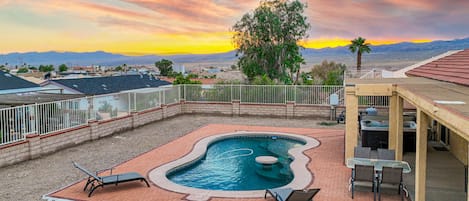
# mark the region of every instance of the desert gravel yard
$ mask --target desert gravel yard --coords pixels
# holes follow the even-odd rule
[[[236,117],[216,116],[194,115],[183,115],[149,124],[139,128],[121,133],[66,149],[57,152],[37,159],[24,162],[6,167],[0,168],[0,200],[11,201],[23,201],[41,200],[42,195],[49,193],[72,183],[85,177],[82,173],[72,167],[71,161],[77,161],[82,165],[92,170],[97,170],[112,167],[175,139],[207,124],[233,124],[305,128],[329,128],[344,129],[344,124],[332,126],[322,126],[318,124],[321,121],[305,119],[290,119],[255,117]]]

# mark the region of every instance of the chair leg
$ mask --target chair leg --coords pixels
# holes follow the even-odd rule
[[[93,193],[95,189],[99,187],[103,187],[103,186],[101,183],[100,185],[94,186],[92,184],[92,187],[88,195],[88,197],[90,197],[92,193]]]
[[[375,183],[374,181],[372,185],[372,189],[374,196],[374,201],[376,201],[376,195],[377,191],[376,193],[377,190],[375,190],[375,186],[376,188]]]
[[[378,200],[379,201],[381,200],[381,193],[380,184],[378,181],[377,186]]]
[[[151,187],[150,186],[146,179],[144,178],[141,180],[144,181],[146,183],[147,187]]]
[[[85,185],[84,189],[83,190],[83,191],[87,191],[86,190],[89,184],[93,183],[95,180],[96,179],[92,179],[89,177],[86,184]]]

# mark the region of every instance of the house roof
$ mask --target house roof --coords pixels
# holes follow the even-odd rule
[[[33,83],[6,72],[0,71],[0,90],[20,89],[26,88],[30,88],[41,87],[37,84]]]
[[[461,51],[436,60],[425,64],[406,72],[406,75],[411,76],[424,77],[437,80],[459,84],[469,86],[469,49]]]
[[[95,77],[86,78],[68,79],[61,79],[51,80],[48,82],[57,84],[72,90],[88,95],[96,95],[114,93],[127,90],[137,89],[144,88],[157,87],[165,85],[170,85],[171,83],[166,81],[160,80],[148,75],[125,75],[121,76]]]

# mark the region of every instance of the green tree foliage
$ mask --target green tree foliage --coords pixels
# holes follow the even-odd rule
[[[118,71],[122,71],[123,70],[122,66],[118,66],[113,70]]]
[[[302,83],[305,85],[312,85],[314,84],[314,80],[312,78],[311,73],[302,72],[300,75],[300,76],[302,79]]]
[[[313,78],[322,84],[329,85],[341,85],[343,81],[343,73],[346,69],[346,65],[340,63],[336,63],[333,61],[327,62],[329,61],[325,60],[320,64],[314,66],[310,73]]]
[[[9,72],[10,70],[6,67],[7,63],[6,65],[0,65],[0,71]]]
[[[40,65],[38,69],[39,69],[39,71],[43,72],[47,72],[54,71],[55,70],[53,65]]]
[[[68,68],[65,64],[61,64],[60,66],[59,64],[59,70],[60,72],[64,72],[68,70]]]
[[[353,53],[357,53],[357,69],[358,71],[361,70],[361,64],[362,54],[365,53],[370,53],[371,51],[370,44],[368,43],[366,43],[366,39],[361,37],[359,37],[351,41],[351,44],[348,46],[350,51]]]
[[[156,66],[159,70],[160,71],[160,75],[166,76],[172,73],[173,71],[172,67],[173,63],[173,62],[169,60],[163,59],[162,60],[155,62],[155,68]]]
[[[17,72],[18,73],[25,73],[29,72],[29,69],[25,67],[21,67],[23,68],[19,68]]]
[[[257,85],[275,85],[275,81],[271,79],[265,74],[261,76],[257,76],[253,79],[252,84]]]
[[[201,81],[196,80],[192,80],[188,77],[184,77],[182,74],[178,74],[180,75],[177,75],[175,80],[173,81],[173,85],[184,84],[202,84]]]
[[[298,79],[299,69],[304,60],[300,52],[300,47],[297,42],[306,37],[306,33],[310,26],[303,14],[306,5],[297,0],[290,1],[282,0],[261,0],[260,4],[253,12],[245,14],[232,28],[234,32],[233,43],[238,50],[237,55],[239,56],[238,65],[242,71],[248,78],[251,82],[257,76],[267,75],[271,80],[278,79],[286,83],[296,82],[297,80],[293,80],[295,74]]]

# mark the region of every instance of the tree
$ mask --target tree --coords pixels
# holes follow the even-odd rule
[[[23,68],[19,68],[17,72],[18,73],[25,73],[29,72],[29,69],[25,67],[21,67]]]
[[[274,81],[271,79],[266,75],[261,75],[263,76],[257,76],[253,79],[252,84],[257,85],[275,85],[275,81]]]
[[[184,84],[202,84],[201,81],[197,80],[192,80],[188,77],[184,77],[182,74],[178,74],[180,75],[177,75],[175,80],[173,81],[173,85]]]
[[[60,66],[59,64],[59,71],[62,72],[69,70],[68,69],[68,68],[65,64],[61,64]]]
[[[120,66],[118,66],[113,70],[118,71],[122,71],[124,69]]]
[[[39,67],[39,71],[44,72],[48,72],[53,71],[55,70],[53,65],[40,65]]]
[[[251,82],[257,76],[267,75],[271,79],[278,79],[286,83],[297,82],[293,80],[295,75],[298,78],[299,69],[304,60],[300,52],[300,47],[297,42],[306,37],[306,33],[310,26],[303,14],[306,5],[297,0],[290,1],[282,0],[261,0],[260,5],[251,13],[246,14],[231,28],[234,31],[233,42],[237,50],[238,62],[238,66]]]
[[[157,67],[159,69],[160,73],[160,75],[166,76],[172,72],[173,70],[172,68],[173,62],[169,60],[163,59],[162,60],[155,62],[155,67]]]
[[[359,37],[351,41],[351,43],[349,46],[349,50],[353,53],[357,52],[357,71],[360,71],[361,69],[361,58],[363,53],[370,53],[371,51],[370,44],[368,43],[366,43],[366,39],[361,37]]]
[[[334,61],[330,61],[324,60],[321,64],[318,65],[314,65],[313,69],[311,70],[311,74],[313,78],[322,84],[331,85],[340,85],[343,79],[342,77],[343,73],[346,69],[346,65],[339,63],[335,63]]]

